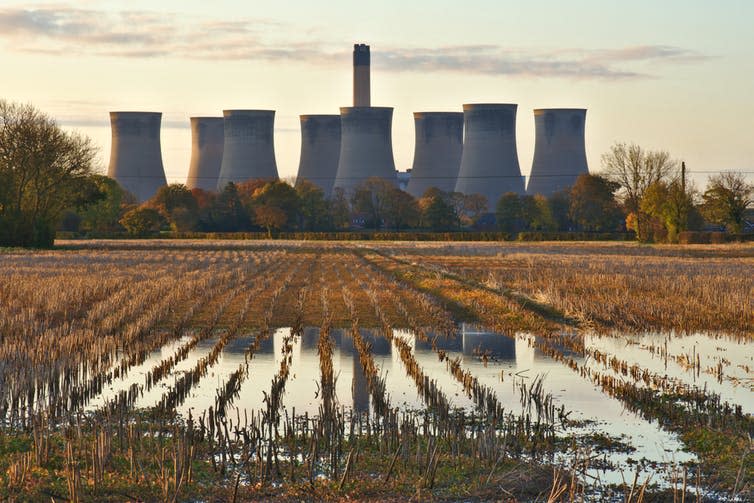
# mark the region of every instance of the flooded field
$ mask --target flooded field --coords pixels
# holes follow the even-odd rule
[[[0,274],[0,466],[5,474],[2,496],[48,493],[97,501],[103,494],[137,487],[144,499],[203,499],[201,486],[248,499],[265,499],[308,486],[326,500],[349,495],[367,499],[425,491],[426,497],[486,499],[503,490],[522,502],[559,492],[562,500],[597,497],[613,501],[635,501],[639,492],[657,499],[688,497],[689,501],[746,500],[753,494],[754,337],[754,248],[750,247],[663,249],[610,245],[432,245],[264,243],[151,241],[78,243],[59,251],[3,254]],[[653,276],[665,293],[648,290]],[[686,308],[667,311],[683,297]]]

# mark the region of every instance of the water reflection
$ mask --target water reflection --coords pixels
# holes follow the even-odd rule
[[[462,324],[461,330],[463,341],[463,354],[466,356],[487,356],[504,361],[516,361],[516,348],[515,339],[503,334],[479,330],[466,324]]]

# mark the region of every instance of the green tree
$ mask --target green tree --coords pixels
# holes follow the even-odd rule
[[[656,229],[658,225],[662,227],[662,232],[654,232],[655,241],[664,240],[673,243],[677,242],[679,233],[693,227],[698,220],[694,200],[695,196],[693,190],[686,190],[680,180],[674,180],[670,182],[659,181],[649,186],[645,192],[640,205],[640,211],[650,216],[653,220],[650,224],[651,228]]]
[[[570,189],[566,189],[551,194],[548,198],[548,204],[556,230],[561,231],[568,231],[574,228],[574,224],[569,214],[570,203],[571,203]]]
[[[329,202],[329,211],[330,225],[337,230],[344,230],[349,228],[351,223],[350,215],[351,211],[349,203],[343,188],[338,187],[333,190],[332,196]]]
[[[215,230],[221,232],[235,232],[249,230],[251,222],[249,214],[240,199],[236,185],[232,182],[227,184],[221,192],[214,198],[210,213]]]
[[[556,223],[553,217],[547,198],[542,195],[538,194],[533,196],[529,195],[520,197],[521,219],[524,229],[535,231],[552,231],[556,229]]]
[[[582,174],[577,179],[570,192],[569,216],[579,230],[593,232],[615,231],[621,227],[623,219],[623,215],[614,195],[615,191],[619,189],[619,184],[597,175]]]
[[[739,233],[743,231],[747,209],[754,204],[754,185],[747,183],[743,175],[735,172],[726,172],[709,178],[707,189],[702,196],[702,213],[707,220],[715,224],[724,225],[730,233]]]
[[[166,221],[162,214],[155,209],[147,206],[140,206],[126,212],[120,220],[120,224],[125,228],[129,235],[143,237],[149,236],[158,233]]]
[[[387,207],[390,203],[391,195],[393,191],[398,190],[393,183],[381,178],[374,177],[366,180],[356,187],[351,199],[352,211],[363,216],[367,227],[372,227],[376,230],[380,229],[385,223]]]
[[[444,231],[453,229],[458,227],[459,221],[455,208],[452,203],[450,195],[436,188],[428,188],[418,202],[421,223],[422,227],[427,228],[433,231]]]
[[[148,203],[148,205],[158,210],[166,219],[174,231],[182,232],[196,230],[199,224],[199,210],[197,202],[191,190],[182,184],[170,184],[161,187]]]
[[[105,233],[122,231],[122,226],[118,223],[123,214],[137,204],[134,196],[124,189],[114,179],[100,175],[93,175],[92,180],[103,195],[102,199],[88,206],[79,212],[80,220],[79,230],[86,232]]]
[[[497,203],[495,215],[498,228],[502,231],[511,233],[521,231],[522,223],[522,208],[521,199],[517,193],[509,192],[502,195]]]
[[[100,199],[102,195],[91,177],[96,151],[89,139],[78,135],[64,132],[53,120],[30,105],[19,105],[0,100],[0,245],[41,247],[52,246],[57,225],[64,212],[71,208],[80,209]]]
[[[677,162],[673,161],[667,151],[648,151],[635,144],[616,143],[611,147],[610,151],[602,156],[602,162],[605,177],[618,184],[620,190],[618,194],[624,206],[626,213],[633,214],[636,224],[638,240],[643,240],[647,238],[649,221],[650,217],[641,211],[640,204],[646,190],[653,184],[659,181],[667,180],[677,168]]]
[[[285,213],[286,219],[280,228],[291,228],[296,225],[299,212],[299,206],[300,202],[296,190],[287,182],[281,180],[267,181],[253,190],[250,198],[241,198],[250,216],[255,214],[255,208],[262,206],[277,208]]]
[[[418,205],[416,199],[408,193],[397,188],[396,186],[387,191],[387,202],[384,213],[386,224],[387,225],[397,231],[409,227],[413,227],[417,225],[419,220],[420,214]]]
[[[298,198],[298,206],[297,225],[299,229],[306,231],[314,231],[321,230],[327,227],[328,213],[328,205],[321,188],[314,184],[305,180],[300,180],[294,188]]]

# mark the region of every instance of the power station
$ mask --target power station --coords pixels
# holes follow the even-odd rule
[[[358,185],[373,177],[386,180],[419,199],[431,186],[446,192],[483,195],[487,203],[487,211],[493,214],[500,196],[507,192],[549,195],[572,186],[578,176],[588,172],[585,148],[585,108],[534,109],[536,139],[534,156],[527,188],[519,166],[516,138],[517,105],[498,103],[463,104],[463,112],[414,112],[415,146],[412,168],[409,172],[396,172],[392,144],[393,107],[372,107],[370,76],[370,47],[365,44],[353,44],[353,106],[340,108],[340,114],[300,115],[301,145],[297,183],[307,180],[320,187],[328,199],[336,188],[343,188],[349,197]],[[192,147],[187,187],[221,191],[230,182],[242,182],[252,179],[278,180],[274,143],[275,110],[223,110],[223,117],[191,117]],[[111,112],[112,147],[108,174],[142,201],[151,198],[166,181],[160,149],[160,112]]]
[[[114,179],[125,189],[134,195],[139,202],[143,202],[154,196],[158,189],[167,184],[162,161],[160,137],[161,113],[157,112],[142,112],[116,111],[110,113],[112,140],[108,176]]]
[[[516,142],[516,104],[463,104],[465,133],[461,163],[455,190],[464,194],[482,194],[488,201],[488,212],[494,212],[498,200],[502,194],[509,192],[524,194],[524,183],[519,166]]]
[[[220,117],[190,117],[192,140],[192,147],[189,171],[186,184],[189,189],[199,188],[204,190],[213,191],[217,189],[218,179],[220,172],[223,154],[224,134],[224,119]]]
[[[275,110],[224,110],[224,142],[222,162],[217,184],[217,190],[222,191],[229,182],[239,183],[251,179],[277,179],[278,175],[274,150],[274,122]]]
[[[585,148],[585,129],[586,109],[534,109],[536,139],[532,167],[526,191],[530,194],[542,194],[547,196],[572,186],[579,175],[588,173],[588,169]]]
[[[334,187],[343,189],[348,194],[352,194],[355,188],[368,179],[374,177],[381,178],[397,185],[392,146],[392,123],[393,107],[372,107],[370,95],[370,57],[369,46],[362,44],[355,44],[353,53],[354,107],[340,107],[341,116],[341,143],[338,168]]]
[[[413,163],[407,188],[407,192],[417,198],[421,197],[427,189],[434,187],[446,192],[454,192],[463,150],[463,130],[464,114],[460,112],[414,112],[415,132],[415,146]]]
[[[337,173],[340,154],[341,140],[341,119],[339,115],[300,115],[301,129],[301,147],[299,167],[296,182],[297,186],[303,180],[311,182],[321,188],[327,198],[331,195]]]

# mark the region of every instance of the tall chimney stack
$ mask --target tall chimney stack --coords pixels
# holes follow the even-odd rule
[[[364,44],[354,44],[353,59],[353,107],[371,107],[370,92],[370,49],[368,45]]]

